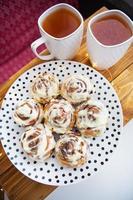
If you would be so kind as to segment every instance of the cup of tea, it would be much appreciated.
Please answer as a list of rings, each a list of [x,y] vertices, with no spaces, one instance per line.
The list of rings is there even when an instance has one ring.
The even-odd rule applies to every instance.
[[[108,69],[110,67],[120,60],[124,55],[129,47],[133,41],[133,23],[129,17],[126,14],[119,10],[109,10],[111,11],[106,11],[102,13],[95,16],[89,21],[87,31],[87,47],[90,59],[91,62],[94,67],[100,70]]]
[[[38,26],[40,31],[41,37],[35,41],[31,44],[32,51],[34,52],[37,57],[43,60],[49,60],[54,58],[61,59],[70,59],[74,57],[79,49],[81,44],[83,33],[83,18],[79,12],[78,10],[68,4],[62,3],[61,3],[52,7],[47,10],[39,17],[38,22]],[[41,44],[45,44],[50,54],[48,55],[39,55],[37,51],[37,49]]]

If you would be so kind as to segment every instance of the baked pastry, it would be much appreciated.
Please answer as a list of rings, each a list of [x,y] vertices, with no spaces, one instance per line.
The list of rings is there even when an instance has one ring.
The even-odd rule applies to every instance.
[[[52,98],[57,96],[59,93],[59,82],[57,78],[52,74],[43,73],[39,75],[33,82],[31,86],[31,94],[33,98],[37,100],[37,101],[41,103],[45,103],[52,99]]]
[[[29,126],[34,125],[41,122],[43,118],[43,109],[42,105],[37,102],[33,99],[26,99],[28,100],[24,100],[20,101],[16,107],[15,111],[13,115],[14,119],[19,125],[24,126]]]
[[[99,135],[103,133],[105,130],[107,124],[108,118],[108,113],[106,108],[100,101],[92,100],[87,100],[89,101],[85,102],[79,106],[77,108],[75,113],[76,117],[76,125],[79,130],[84,136],[89,137],[93,136],[94,137]]]
[[[21,143],[22,147],[24,150],[28,155],[31,159],[35,160],[42,161],[42,162],[51,156],[52,153],[54,148],[55,148],[55,143],[54,138],[51,132],[47,126],[46,125],[38,124],[37,126],[29,127],[31,128],[27,130],[22,134],[21,139]]]
[[[87,143],[82,137],[76,136],[72,134],[66,134],[68,135],[63,135],[62,138],[57,141],[55,149],[55,155],[60,164],[70,167],[77,167],[82,165],[86,162],[87,158]]]
[[[63,99],[54,99],[50,101],[50,103],[45,106],[44,116],[45,122],[51,130],[57,133],[62,134],[66,133],[69,130],[73,127],[74,123],[75,122],[73,112],[74,114],[74,109],[70,103]]]
[[[80,75],[74,75],[76,76],[71,76],[66,79],[62,84],[61,89],[61,95],[67,100],[71,103],[74,104],[80,103],[89,99],[90,97],[90,95],[93,91],[93,87],[91,83],[87,77]]]

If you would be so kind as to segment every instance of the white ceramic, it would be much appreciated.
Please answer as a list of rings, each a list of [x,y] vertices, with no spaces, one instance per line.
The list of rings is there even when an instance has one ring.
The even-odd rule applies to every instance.
[[[70,59],[74,57],[79,49],[81,44],[83,33],[83,18],[79,12],[78,10],[77,10],[73,7],[69,5],[64,3],[60,3],[52,7],[47,10],[39,17],[38,21],[38,25],[41,35],[42,36],[31,44],[32,51],[34,52],[37,57],[43,60],[49,60],[54,58],[61,59]],[[60,8],[65,8],[69,10],[75,14],[79,18],[81,22],[79,27],[72,33],[64,37],[60,38],[56,38],[52,36],[46,32],[44,30],[42,27],[42,23],[45,18],[51,13]],[[41,44],[45,44],[50,53],[50,55],[40,55],[37,53],[37,49]]]
[[[89,22],[88,24],[87,35],[87,47],[90,59],[93,66],[94,67],[100,70],[102,70],[107,69],[113,65],[122,58],[133,41],[133,33],[132,35],[129,39],[119,44],[110,46],[104,45],[99,42],[92,33],[91,26],[94,22],[106,16],[113,15],[117,15],[123,18],[127,23],[133,32],[133,23],[129,17],[126,14],[119,10],[109,10],[111,11],[106,11],[93,17]]]
[[[123,118],[121,106],[117,95],[113,88],[106,78],[105,78],[99,73],[94,69],[84,64],[72,61],[58,60],[60,61],[52,61],[43,63],[34,67],[30,69],[24,73],[15,81],[6,94],[2,103],[0,114],[0,138],[4,149],[8,157],[18,170],[22,172],[23,174],[36,181],[44,184],[53,185],[67,185],[80,182],[88,178],[88,179],[96,173],[101,171],[101,168],[106,167],[106,163],[110,160],[112,156],[115,151],[121,135],[122,134]],[[21,135],[25,129],[17,125],[12,116],[17,103],[18,102],[24,99],[31,98],[29,89],[32,81],[42,72],[46,72],[54,74],[59,79],[60,83],[68,76],[71,74],[72,76],[76,74],[79,75],[81,74],[88,77],[92,83],[95,89],[95,93],[93,95],[94,99],[99,100],[105,105],[108,111],[109,115],[108,124],[104,134],[96,138],[86,139],[89,145],[87,162],[83,166],[76,168],[70,168],[61,166],[57,161],[54,155],[43,163],[33,161],[26,155],[21,146],[20,139]]]

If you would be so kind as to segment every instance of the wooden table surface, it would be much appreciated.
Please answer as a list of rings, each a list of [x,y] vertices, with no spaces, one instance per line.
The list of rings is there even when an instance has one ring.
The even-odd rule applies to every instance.
[[[0,145],[0,183],[7,192],[10,200],[39,200],[43,199],[57,187],[52,186],[44,185],[31,180],[25,176],[14,167],[5,154],[1,144]],[[133,97],[133,46],[131,46],[126,54],[117,64],[112,67],[107,71],[100,71],[111,83],[115,89],[120,99],[122,105],[124,118],[124,125],[133,117],[133,107],[132,103]],[[30,62],[10,78],[4,85],[0,86],[0,103],[2,103],[2,100],[8,89],[14,81],[18,77],[25,71],[30,68],[43,62],[36,58]],[[89,57],[87,53],[86,47],[85,40],[87,26],[88,20],[94,15],[90,16],[84,23],[84,35],[82,44],[79,52],[73,60],[81,62],[87,65],[91,65],[89,61]],[[108,10],[104,6],[93,15],[102,12]]]

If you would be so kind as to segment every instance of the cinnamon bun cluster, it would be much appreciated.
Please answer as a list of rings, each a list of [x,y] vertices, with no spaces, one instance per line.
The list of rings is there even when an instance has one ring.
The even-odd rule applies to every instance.
[[[107,125],[108,113],[104,105],[100,102],[95,100],[91,97],[93,93],[93,87],[91,83],[87,77],[80,75],[70,76],[67,78],[60,84],[57,78],[53,74],[41,73],[32,83],[30,89],[32,98],[19,102],[17,106],[13,115],[15,121],[21,126],[26,128],[24,132],[21,136],[21,143],[22,147],[29,157],[34,160],[38,160],[43,162],[44,160],[49,158],[53,152],[54,152],[57,159],[61,164],[70,167],[76,167],[84,164],[87,159],[88,145],[86,141],[85,137],[95,137],[103,133]],[[55,135],[58,135],[58,140],[55,139]]]

